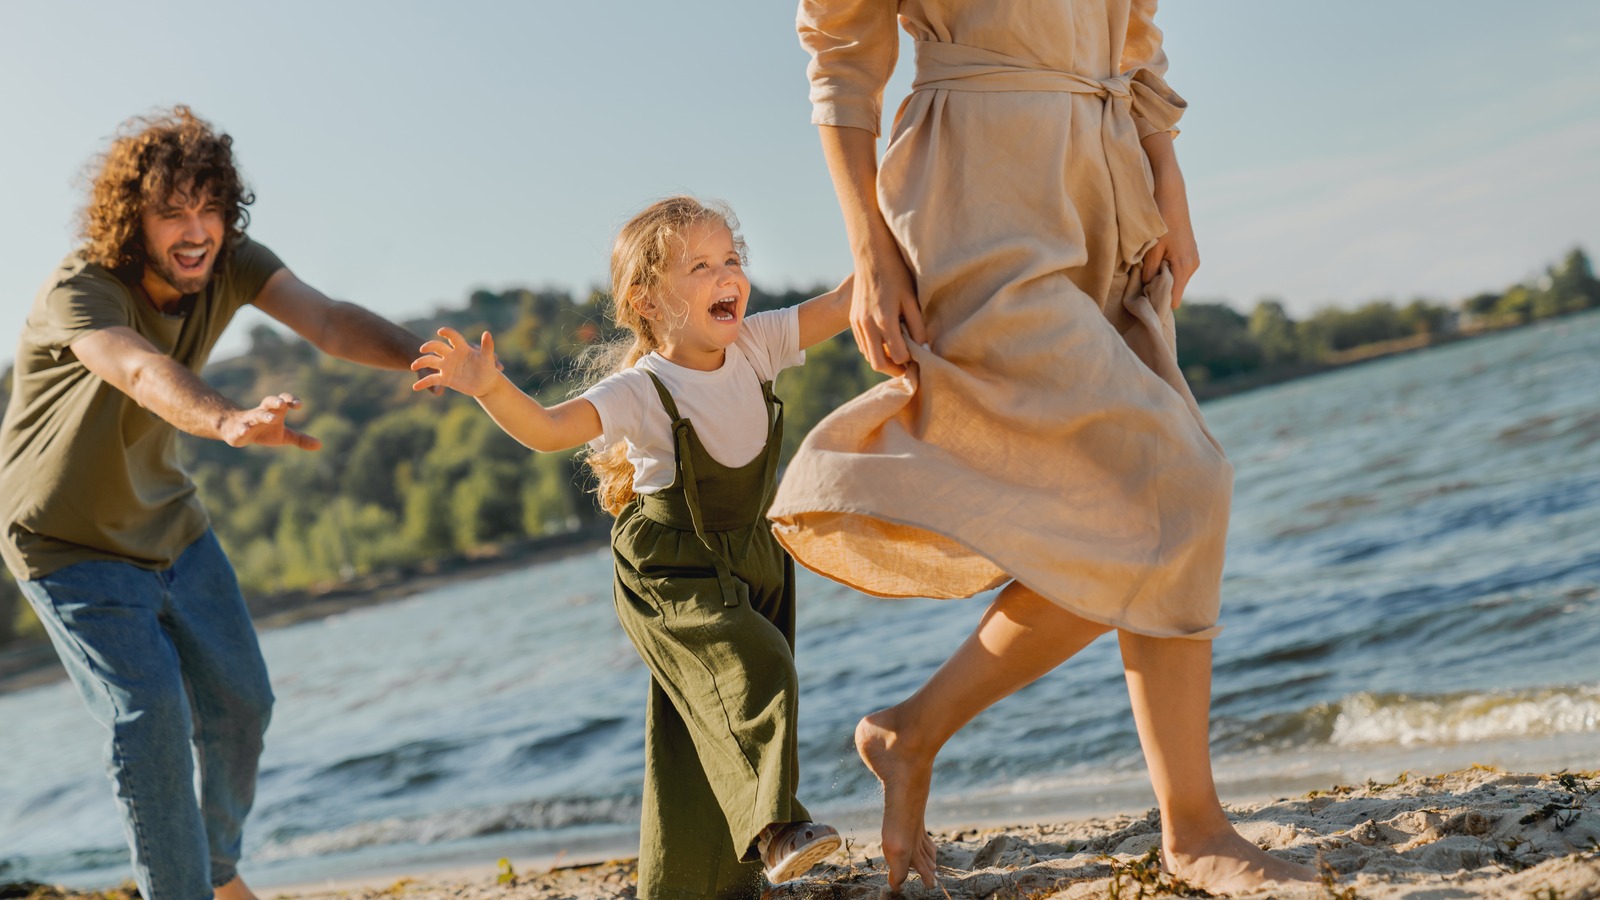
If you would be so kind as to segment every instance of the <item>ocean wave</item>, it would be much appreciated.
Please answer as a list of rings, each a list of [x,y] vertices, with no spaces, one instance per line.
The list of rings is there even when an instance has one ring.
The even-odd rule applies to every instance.
[[[31,880],[43,881],[58,878],[61,873],[79,873],[121,869],[129,865],[129,850],[123,846],[109,846],[88,848],[58,853],[11,857],[0,857],[0,879],[16,882]]]
[[[1381,746],[1405,747],[1454,744],[1489,740],[1544,737],[1600,731],[1600,685],[1581,685],[1498,692],[1470,692],[1440,695],[1366,692],[1351,694],[1334,703],[1320,703],[1295,712],[1272,715],[1253,722],[1219,722],[1218,745],[1225,750],[1237,750],[1322,745],[1346,748]]]
[[[597,739],[612,736],[626,729],[631,722],[620,717],[596,717],[586,719],[522,745],[516,750],[516,757],[519,765],[538,765],[575,759],[590,751]]]
[[[1333,723],[1330,743],[1338,746],[1389,744],[1404,746],[1469,742],[1501,738],[1534,737],[1600,731],[1600,686],[1581,686],[1504,692],[1435,696],[1418,696],[1359,693],[1345,699]]]
[[[431,739],[411,742],[379,752],[343,758],[318,771],[314,777],[320,780],[343,783],[355,781],[387,782],[436,777],[450,768],[445,761],[470,746],[464,742],[447,739]]]
[[[252,854],[254,860],[271,861],[338,854],[375,846],[435,844],[518,831],[550,831],[588,825],[627,824],[638,820],[639,800],[635,794],[610,797],[583,797],[521,802],[499,806],[450,810],[426,816],[393,818],[355,823],[335,830],[311,833],[283,831],[268,836],[266,843]]]

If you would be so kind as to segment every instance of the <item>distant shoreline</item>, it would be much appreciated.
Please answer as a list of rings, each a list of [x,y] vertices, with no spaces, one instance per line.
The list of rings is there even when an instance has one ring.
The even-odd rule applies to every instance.
[[[1442,333],[1424,333],[1407,337],[1361,345],[1341,353],[1327,361],[1301,364],[1266,370],[1262,370],[1191,385],[1191,390],[1198,401],[1218,399],[1345,369],[1354,366],[1424,350],[1516,330],[1512,327],[1464,332]]]

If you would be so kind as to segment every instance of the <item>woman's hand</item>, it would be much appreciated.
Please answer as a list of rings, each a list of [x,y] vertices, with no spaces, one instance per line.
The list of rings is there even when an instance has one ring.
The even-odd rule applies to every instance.
[[[486,394],[503,380],[500,374],[501,368],[495,356],[492,335],[486,331],[482,335],[481,349],[472,345],[457,330],[443,326],[436,332],[442,340],[430,340],[419,347],[420,357],[409,366],[414,371],[429,369],[436,370],[418,379],[412,386],[416,391],[437,386],[447,387],[476,398]]]
[[[1147,283],[1154,278],[1162,262],[1166,262],[1173,275],[1172,305],[1175,309],[1180,305],[1187,284],[1201,263],[1191,221],[1184,180],[1173,149],[1171,135],[1164,131],[1145,137],[1142,144],[1150,161],[1154,182],[1154,195],[1158,209],[1168,230],[1145,255],[1143,260],[1142,277]]]
[[[850,325],[858,347],[873,370],[891,376],[899,376],[905,372],[905,365],[911,358],[907,338],[920,344],[927,344],[926,331],[912,275],[897,246],[875,247],[865,257],[856,259],[856,275],[850,309]]]

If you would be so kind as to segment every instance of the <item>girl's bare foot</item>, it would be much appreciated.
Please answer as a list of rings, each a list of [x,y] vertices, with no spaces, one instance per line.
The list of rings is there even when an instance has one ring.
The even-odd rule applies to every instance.
[[[894,709],[890,708],[870,714],[858,722],[855,737],[856,748],[864,763],[880,781],[884,794],[884,814],[882,826],[883,851],[889,871],[889,888],[898,890],[912,868],[929,887],[936,883],[936,848],[926,830],[924,822],[925,808],[931,784],[931,759],[915,751],[895,724]]]
[[[1194,886],[1213,893],[1224,894],[1255,889],[1268,882],[1294,883],[1299,882],[1316,882],[1320,880],[1315,870],[1277,857],[1259,848],[1229,827],[1206,840],[1195,842],[1181,851],[1163,846],[1163,863],[1170,873]]]

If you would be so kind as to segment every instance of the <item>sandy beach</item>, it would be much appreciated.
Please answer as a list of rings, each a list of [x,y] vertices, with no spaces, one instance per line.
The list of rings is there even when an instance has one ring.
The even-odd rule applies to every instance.
[[[1600,771],[1533,775],[1476,767],[1434,776],[1401,775],[1394,783],[1334,786],[1305,795],[1228,808],[1240,831],[1260,846],[1328,872],[1327,884],[1266,889],[1232,896],[1254,900],[1285,898],[1460,900],[1467,898],[1533,898],[1537,900],[1593,900],[1600,897]],[[968,898],[1107,898],[1206,896],[1158,871],[1151,852],[1159,843],[1159,822],[1153,811],[1076,821],[938,832],[940,884],[930,889],[911,878],[902,896]],[[506,867],[358,883],[332,883],[261,891],[262,897],[289,900],[541,900],[634,897],[634,862],[613,860],[526,871]],[[768,895],[775,900],[876,898],[885,894],[885,875],[877,845],[849,842],[846,851],[802,880],[775,887]],[[35,900],[84,896],[47,888],[34,888]],[[12,885],[0,897],[30,896]]]
[[[1395,783],[1333,786],[1303,796],[1229,807],[1241,832],[1259,845],[1305,864],[1321,865],[1336,876],[1327,885],[1270,889],[1234,896],[1252,898],[1429,898],[1525,898],[1576,900],[1600,898],[1600,772],[1550,775],[1511,774],[1483,767],[1426,777],[1401,776]],[[942,884],[930,890],[911,878],[903,895],[909,897],[998,898],[1060,898],[1205,896],[1159,872],[1149,854],[1159,843],[1159,822],[1153,809],[1143,814],[937,833]],[[485,871],[475,877],[409,878],[380,885],[295,888],[263,894],[300,900],[402,897],[417,900],[540,900],[633,897],[633,861],[620,860],[534,872]],[[878,898],[887,882],[878,845],[850,843],[844,853],[803,880],[776,887],[769,896],[792,900]]]

